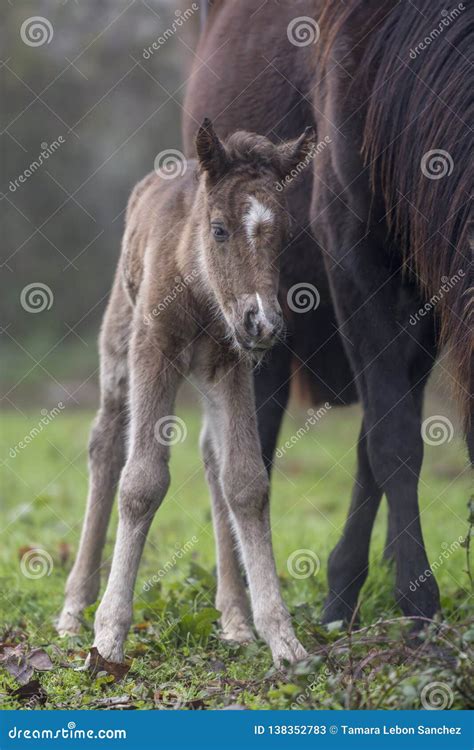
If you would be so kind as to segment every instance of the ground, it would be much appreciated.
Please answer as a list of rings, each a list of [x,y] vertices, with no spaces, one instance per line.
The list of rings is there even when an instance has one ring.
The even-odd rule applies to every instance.
[[[255,708],[466,708],[469,704],[469,656],[474,630],[469,614],[471,580],[467,570],[469,551],[460,544],[469,532],[467,504],[471,490],[463,443],[456,438],[442,445],[427,445],[420,489],[423,528],[430,564],[434,566],[442,594],[443,617],[419,641],[412,640],[392,597],[393,570],[382,558],[386,521],[386,506],[381,509],[374,533],[369,578],[362,591],[360,623],[351,635],[335,624],[329,630],[319,624],[326,588],[326,562],[340,533],[350,498],[360,413],[357,407],[330,411],[298,438],[277,461],[272,487],[272,517],[275,552],[285,600],[293,615],[300,638],[311,655],[308,661],[284,672],[274,671],[268,649],[260,641],[243,647],[221,642],[214,603],[215,563],[209,500],[198,453],[199,413],[189,405],[178,410],[186,429],[186,438],[172,449],[172,487],[152,526],[136,585],[134,621],[126,649],[129,671],[118,681],[100,663],[94,673],[82,667],[91,644],[94,606],[86,612],[82,635],[60,640],[53,626],[61,606],[65,581],[77,548],[87,486],[86,445],[92,414],[66,409],[57,414],[23,449],[19,444],[42,417],[41,413],[3,413],[1,434],[3,467],[1,513],[0,586],[0,702],[3,708],[223,708],[229,706]],[[286,420],[279,444],[284,445],[309,418],[301,407],[294,406]],[[108,534],[103,580],[109,568],[116,524],[116,514]]]

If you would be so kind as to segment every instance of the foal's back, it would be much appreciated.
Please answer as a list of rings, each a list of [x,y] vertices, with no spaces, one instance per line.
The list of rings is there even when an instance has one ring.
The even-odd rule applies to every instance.
[[[120,265],[124,284],[132,302],[135,303],[143,277],[144,266],[146,262],[152,263],[152,258],[159,266],[160,274],[153,274],[153,279],[158,283],[167,283],[176,269],[176,251],[192,207],[195,196],[197,183],[195,177],[196,162],[192,159],[186,163],[185,174],[167,179],[154,172],[150,173],[137,184],[131,194],[126,211],[126,224],[123,239]]]

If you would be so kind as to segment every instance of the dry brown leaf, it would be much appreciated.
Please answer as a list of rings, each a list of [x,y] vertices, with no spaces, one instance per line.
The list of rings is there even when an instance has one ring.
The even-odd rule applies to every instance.
[[[130,663],[121,663],[109,662],[101,656],[96,647],[91,647],[89,654],[88,670],[94,675],[103,671],[114,677],[116,682],[119,682],[128,672],[130,668]]]

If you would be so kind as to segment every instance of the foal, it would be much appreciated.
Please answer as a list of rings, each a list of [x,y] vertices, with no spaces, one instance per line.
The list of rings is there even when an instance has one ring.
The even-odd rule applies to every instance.
[[[169,427],[177,390],[183,379],[191,377],[202,395],[206,420],[201,439],[204,462],[211,493],[217,545],[218,577],[216,606],[220,610],[224,637],[241,643],[251,638],[248,603],[234,546],[234,531],[247,573],[255,627],[271,649],[275,664],[302,659],[306,653],[296,638],[280,594],[271,541],[267,477],[258,436],[251,369],[282,332],[283,318],[278,301],[279,259],[288,235],[288,215],[275,184],[306,156],[315,136],[309,128],[296,140],[276,146],[263,136],[237,131],[223,144],[206,119],[196,138],[197,162],[188,162],[187,173],[170,181],[152,173],[136,186],[129,203],[121,258],[101,333],[101,407],[90,439],[90,492],[78,556],[67,583],[66,599],[58,626],[60,633],[77,632],[82,609],[98,597],[101,554],[117,482],[123,465],[119,495],[120,518],[109,582],[95,618],[95,645],[102,656],[111,661],[123,660],[123,646],[132,618],[133,589],[146,534],[169,486]]]

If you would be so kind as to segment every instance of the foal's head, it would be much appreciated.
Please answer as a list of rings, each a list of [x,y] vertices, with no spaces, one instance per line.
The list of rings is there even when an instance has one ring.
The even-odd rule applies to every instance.
[[[201,260],[209,286],[230,330],[234,341],[240,348],[257,355],[272,345],[281,332],[283,324],[282,312],[277,298],[278,290],[280,257],[288,239],[289,221],[283,194],[276,189],[279,182],[301,163],[302,167],[310,157],[310,148],[314,140],[314,132],[309,127],[297,140],[277,145],[263,136],[241,131],[235,133],[224,143],[220,141],[209,120],[205,120],[197,135],[196,146],[201,169],[202,195],[205,206],[200,224]]]

